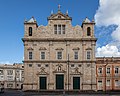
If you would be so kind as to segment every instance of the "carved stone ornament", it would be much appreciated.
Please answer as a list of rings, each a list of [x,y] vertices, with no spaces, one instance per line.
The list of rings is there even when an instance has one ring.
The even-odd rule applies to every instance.
[[[46,72],[44,67],[41,67],[40,70],[40,72],[37,72],[37,75],[48,75],[48,73]]]
[[[60,48],[56,48],[56,50],[63,50],[65,49],[58,47]]]
[[[56,64],[56,67],[54,71],[52,72],[55,73],[65,73],[65,70],[63,70],[63,65],[62,64],[58,64],[57,66]]]
[[[54,14],[50,14],[52,15],[47,18],[49,20],[72,20],[72,18],[67,15],[69,14],[64,14],[60,12],[60,11],[59,9],[58,13]],[[60,17],[62,18],[59,18]]]
[[[39,50],[48,50],[44,47],[40,47]]]
[[[78,67],[76,67],[75,69],[74,67],[74,71],[70,74],[73,75],[82,75],[82,73],[80,72]]]
[[[74,50],[80,50],[80,48],[79,47],[75,47],[75,48],[72,49]]]
[[[91,50],[93,49],[89,47],[87,48],[85,49],[87,50]]]
[[[32,49],[34,48],[30,47],[26,50],[34,50]]]

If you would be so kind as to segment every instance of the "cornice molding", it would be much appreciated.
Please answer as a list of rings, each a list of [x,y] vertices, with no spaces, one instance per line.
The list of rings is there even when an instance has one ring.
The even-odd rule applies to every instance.
[[[14,69],[24,70],[24,68],[19,68],[13,67],[1,66],[0,67],[2,69],[12,69],[16,70]]]
[[[39,50],[47,50],[47,48],[45,47],[40,47]]]
[[[55,14],[50,14],[52,15],[48,17],[47,20],[72,20],[72,17],[68,17],[70,16],[64,14],[59,11],[59,12]],[[62,18],[58,18],[58,16],[64,17]]]
[[[77,42],[82,41],[95,41],[96,43],[97,39],[98,38],[22,38],[23,43],[24,42],[27,41],[31,42],[36,41],[48,42],[49,41],[60,41],[58,42],[65,41],[79,41]]]
[[[71,50],[80,50],[80,48],[78,47],[76,47]]]
[[[80,61],[70,60],[72,61],[64,60],[41,60],[43,61],[39,60],[24,60],[23,63],[69,63],[67,62],[72,63],[95,63],[97,61],[93,60],[87,61],[88,60],[84,61],[86,60],[82,61],[78,60]]]

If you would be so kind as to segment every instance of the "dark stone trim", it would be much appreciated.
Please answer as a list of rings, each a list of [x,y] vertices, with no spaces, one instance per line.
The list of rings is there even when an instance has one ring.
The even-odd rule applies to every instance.
[[[24,70],[24,68],[19,68],[15,67],[17,68],[12,67],[0,66],[1,69],[15,69]]]
[[[22,62],[25,63],[69,63],[67,62],[72,63],[93,63],[97,62],[93,60],[94,61],[73,61],[61,60],[57,61],[59,60],[47,60],[43,61],[39,60],[26,60]]]
[[[25,37],[27,38],[22,38],[23,43],[24,42],[27,41],[31,42],[36,41],[46,42],[51,41],[59,42],[68,41],[79,41],[77,42],[84,41],[95,41],[96,43],[97,39],[98,38],[60,38],[62,39],[54,38],[29,38]]]
[[[72,22],[72,18],[49,18],[48,16],[47,20],[71,20]]]
[[[90,84],[86,83],[82,83],[82,85],[98,85],[94,83],[88,83]]]
[[[23,85],[37,85],[37,83],[23,83]]]

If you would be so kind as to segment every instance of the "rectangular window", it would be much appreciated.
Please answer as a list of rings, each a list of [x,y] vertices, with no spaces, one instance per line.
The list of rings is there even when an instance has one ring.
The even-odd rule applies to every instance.
[[[40,63],[39,65],[38,63],[38,67],[41,67]]]
[[[87,50],[87,57],[88,61],[91,57],[90,55],[91,55],[89,50],[88,52]]]
[[[45,59],[45,52],[41,52],[41,59]]]
[[[29,67],[32,67],[32,64],[29,64]]]
[[[45,67],[48,67],[50,65],[46,64]]]
[[[57,34],[57,25],[54,25],[54,34]]]
[[[21,81],[24,81],[24,77],[22,77]]]
[[[102,85],[102,81],[101,80],[97,82],[100,83],[98,84]]]
[[[71,67],[74,67],[74,64],[71,64]]]
[[[80,64],[77,66],[81,67],[83,65]]]
[[[31,61],[32,57],[32,52],[29,52],[29,58]]]
[[[58,34],[61,34],[61,25],[58,25]]]
[[[16,77],[16,81],[19,81],[21,79],[18,77]]]
[[[13,84],[12,83],[8,83],[7,86],[8,88],[12,88],[13,86]]]
[[[65,34],[65,25],[62,25],[62,33]]]
[[[62,59],[62,52],[57,52],[57,59]]]
[[[0,80],[3,80],[4,78],[4,76],[0,76]]]
[[[107,74],[110,74],[110,68],[107,68]]]
[[[118,74],[119,72],[119,68],[117,67],[115,67],[115,74]]]
[[[78,52],[74,52],[74,59],[78,59]]]
[[[98,68],[98,73],[101,74],[102,74],[102,68],[100,68],[102,67]]]
[[[16,85],[19,86],[19,84]]]
[[[59,25],[61,24],[58,25],[54,25],[54,34],[65,34],[65,25]]]
[[[9,81],[13,81],[13,76],[9,76],[11,75],[7,76],[7,80]]]
[[[20,75],[20,71],[18,70],[16,70],[16,75],[19,76]]]
[[[115,86],[119,86],[119,80],[115,80]]]
[[[7,75],[13,75],[13,70],[7,70]]]
[[[3,75],[3,70],[0,70],[0,75]]]
[[[109,86],[110,86],[110,80],[107,80],[107,81],[106,85]]]
[[[24,75],[24,71],[22,71],[21,75]]]

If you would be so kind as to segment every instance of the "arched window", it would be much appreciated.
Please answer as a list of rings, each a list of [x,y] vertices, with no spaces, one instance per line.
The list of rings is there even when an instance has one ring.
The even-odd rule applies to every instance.
[[[29,36],[32,36],[32,27],[29,27]]]
[[[87,36],[91,36],[91,28],[89,26],[87,29]]]

